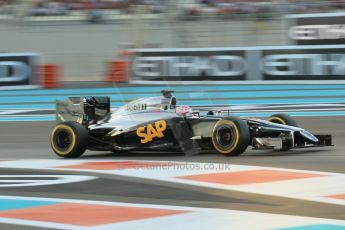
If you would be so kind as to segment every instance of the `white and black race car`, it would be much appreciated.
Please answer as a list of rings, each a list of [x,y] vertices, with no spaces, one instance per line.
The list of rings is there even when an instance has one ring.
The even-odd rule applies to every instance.
[[[58,155],[65,158],[72,158],[81,156],[87,149],[97,151],[111,151],[116,152],[120,151],[137,150],[181,151],[187,154],[194,154],[206,150],[213,150],[226,156],[236,156],[242,154],[250,145],[255,149],[271,149],[286,150],[297,148],[332,146],[332,140],[331,135],[314,135],[298,126],[296,122],[287,114],[274,114],[266,120],[250,118],[242,118],[231,116],[231,111],[220,111],[211,106],[208,110],[196,110],[188,106],[177,106],[177,101],[170,91],[162,91],[163,95],[155,97],[141,98],[133,101],[117,109],[110,110],[110,97],[71,97],[63,101],[57,101],[57,125],[52,129],[50,140],[53,151]]]

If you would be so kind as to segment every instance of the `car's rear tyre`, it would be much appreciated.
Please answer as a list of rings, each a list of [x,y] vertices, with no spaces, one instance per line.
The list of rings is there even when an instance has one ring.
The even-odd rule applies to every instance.
[[[268,120],[269,121],[273,123],[281,124],[291,126],[298,127],[298,125],[296,121],[289,115],[287,114],[281,113],[279,114],[275,114],[269,117]]]
[[[228,117],[230,118],[225,118],[218,121],[215,125],[213,129],[212,136],[212,140],[213,146],[217,152],[223,155],[228,156],[237,156],[243,153],[246,149],[250,143],[250,134],[248,126],[246,122],[239,118],[235,117]]]
[[[51,146],[54,152],[59,156],[65,158],[76,158],[81,156],[85,151],[88,145],[88,132],[86,128],[80,124],[76,122],[64,122],[55,126],[52,131],[50,136],[50,140]]]

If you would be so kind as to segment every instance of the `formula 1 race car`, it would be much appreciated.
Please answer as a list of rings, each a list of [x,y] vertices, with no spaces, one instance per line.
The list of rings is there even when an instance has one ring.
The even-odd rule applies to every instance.
[[[181,151],[187,154],[195,154],[205,150],[214,150],[226,156],[234,156],[242,154],[250,144],[255,149],[268,149],[287,150],[295,148],[301,148],[327,146],[332,146],[332,140],[331,135],[314,135],[299,127],[295,121],[287,114],[274,114],[266,120],[250,118],[239,118],[231,115],[229,110],[219,110],[214,107],[199,109],[192,108],[188,106],[177,106],[177,101],[170,91],[162,91],[162,96],[143,98],[135,100],[117,109],[110,111],[110,97],[70,97],[63,101],[57,101],[57,124],[53,129],[50,137],[51,147],[56,154],[65,158],[73,158],[81,156],[86,149],[100,151],[147,150],[172,151]]]

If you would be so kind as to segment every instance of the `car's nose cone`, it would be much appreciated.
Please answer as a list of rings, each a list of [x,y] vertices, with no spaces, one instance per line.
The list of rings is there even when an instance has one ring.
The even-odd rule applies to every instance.
[[[310,133],[305,130],[300,130],[301,135],[308,139],[309,140],[316,143],[317,142],[319,141],[314,135]]]

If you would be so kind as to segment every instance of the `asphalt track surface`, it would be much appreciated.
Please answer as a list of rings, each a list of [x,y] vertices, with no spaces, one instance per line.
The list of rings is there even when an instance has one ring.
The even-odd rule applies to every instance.
[[[65,198],[106,201],[116,201],[133,203],[174,205],[183,206],[230,209],[302,216],[345,220],[345,206],[273,196],[263,195],[209,188],[145,179],[139,179],[131,177],[97,174],[98,179],[85,182],[55,185],[17,188],[0,188],[0,195],[23,196],[36,196],[56,198]],[[193,156],[185,156],[180,154],[159,152],[152,153],[144,152],[135,152],[116,155],[108,152],[87,152],[80,158],[87,160],[153,160],[226,163],[244,165],[262,166],[341,173],[345,173],[345,117],[296,117],[297,121],[300,125],[313,133],[332,134],[334,147],[295,150],[286,152],[276,151],[253,151],[249,149],[242,156],[229,158],[213,153],[204,153]],[[48,136],[55,122],[0,122],[0,159],[58,159],[50,149]],[[46,174],[43,170],[7,169],[1,168],[0,175],[31,174]],[[16,225],[0,224],[0,229],[16,229]],[[80,174],[80,172],[68,172],[68,174]],[[82,173],[88,175],[95,175],[95,173]],[[34,229],[29,226],[24,229]],[[54,174],[50,170],[49,174]]]
[[[188,157],[175,153],[143,152],[125,153],[117,155],[109,152],[99,152],[87,151],[82,157],[82,159],[129,159],[134,160],[138,159],[145,160],[187,161],[198,162],[227,163],[235,164],[254,165],[299,169],[334,172],[345,173],[345,145],[344,141],[345,135],[345,117],[340,116],[338,117],[294,117],[300,126],[315,134],[332,134],[335,147],[304,149],[290,151],[286,152],[268,151],[252,151],[248,148],[245,154],[238,157],[225,157],[212,153],[201,153],[203,154]],[[52,120],[42,122],[0,122],[0,140],[1,158],[18,159],[36,158],[39,159],[59,159],[53,153],[50,147],[49,140],[50,131],[55,124]]]

